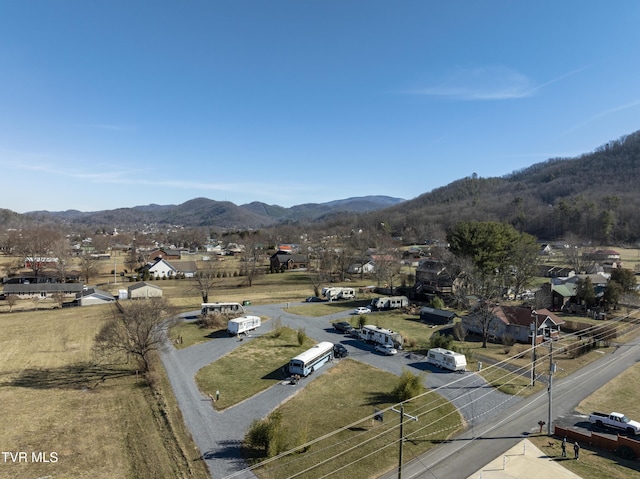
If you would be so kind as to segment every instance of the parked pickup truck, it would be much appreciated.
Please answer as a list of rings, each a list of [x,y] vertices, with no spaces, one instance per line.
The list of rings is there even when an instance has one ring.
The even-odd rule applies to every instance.
[[[621,430],[633,435],[640,434],[640,423],[629,419],[624,414],[616,412],[612,412],[608,414],[599,412],[593,412],[589,417],[590,422],[600,427],[608,427]]]

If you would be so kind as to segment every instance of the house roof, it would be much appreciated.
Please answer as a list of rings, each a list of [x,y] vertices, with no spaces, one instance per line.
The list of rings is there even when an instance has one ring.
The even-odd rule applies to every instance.
[[[71,292],[76,293],[82,291],[83,287],[82,283],[47,283],[25,284],[18,283],[20,284],[4,284],[4,292],[11,294],[31,294],[43,292],[51,293],[62,292]]]
[[[93,297],[107,301],[115,301],[115,297],[111,293],[101,290],[94,288],[89,288],[89,289],[81,291],[78,296],[82,298]]]
[[[307,262],[307,256],[300,254],[279,253],[275,253],[272,257],[281,263],[284,263],[289,261],[298,262]]]
[[[154,289],[162,290],[161,289],[160,287],[150,283],[146,282],[143,281],[135,284],[128,287],[128,290],[131,291],[139,289],[146,287]]]
[[[572,297],[576,295],[576,283],[566,283],[559,285],[552,285],[552,291],[556,293],[565,298]]]
[[[566,322],[546,309],[533,310],[529,308],[510,306],[501,306],[499,305],[494,307],[493,311],[496,318],[506,324],[510,324],[529,327],[534,320],[535,319],[537,326],[541,327],[543,323],[551,321],[554,325],[560,325]]]
[[[195,273],[198,269],[195,261],[180,261],[178,262],[173,262],[172,264],[178,271],[188,273],[193,272]]]
[[[178,271],[173,265],[164,259],[163,258],[159,258],[152,264],[147,265],[149,271],[156,269],[155,267],[158,266],[162,263],[164,263],[167,267],[173,271]]]
[[[420,311],[420,315],[429,315],[448,318],[452,318],[457,316],[456,312],[450,311],[442,310],[430,307],[422,307]]]

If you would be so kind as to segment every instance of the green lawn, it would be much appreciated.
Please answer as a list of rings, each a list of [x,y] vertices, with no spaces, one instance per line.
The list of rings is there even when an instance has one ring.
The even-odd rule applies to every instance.
[[[312,442],[308,448],[272,462],[254,471],[260,478],[273,479],[283,477],[318,478],[335,471],[330,477],[338,479],[363,479],[376,476],[382,472],[396,466],[398,462],[400,415],[389,408],[398,402],[391,393],[398,381],[398,377],[358,362],[344,359],[324,374],[305,385],[303,390],[277,410],[282,416],[282,426],[287,431],[288,449]],[[462,429],[463,421],[456,409],[436,393],[429,392],[423,396],[406,403],[404,413],[418,418],[417,422],[407,418],[404,424],[405,441],[403,447],[404,461],[427,451]],[[383,421],[374,421],[371,417],[377,409],[383,412]],[[322,437],[335,431],[326,438]]]
[[[200,370],[196,376],[196,381],[201,391],[207,394],[215,395],[216,390],[220,392],[219,400],[214,403],[215,409],[224,409],[252,396],[284,379],[282,367],[287,365],[290,359],[305,351],[315,343],[307,337],[302,345],[298,344],[297,332],[289,328],[283,327],[245,343],[232,352]],[[228,373],[233,370],[233,374]]]

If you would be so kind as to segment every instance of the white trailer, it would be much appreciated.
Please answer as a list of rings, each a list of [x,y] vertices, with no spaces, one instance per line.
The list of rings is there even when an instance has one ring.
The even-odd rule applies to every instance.
[[[227,330],[230,335],[238,335],[255,329],[261,326],[261,318],[258,316],[247,315],[229,320]]]
[[[381,297],[372,299],[371,303],[372,309],[376,309],[380,310],[385,309],[396,309],[406,307],[409,305],[409,299],[405,296],[390,296],[388,297]]]
[[[401,334],[388,329],[381,328],[374,325],[364,325],[359,332],[360,339],[377,344],[388,345],[398,349],[402,349],[403,340]]]
[[[322,295],[326,297],[328,301],[340,299],[354,299],[356,296],[355,289],[350,287],[330,287],[322,289]]]
[[[465,372],[467,363],[465,355],[463,354],[441,348],[433,348],[428,351],[427,358],[427,363],[452,371]]]

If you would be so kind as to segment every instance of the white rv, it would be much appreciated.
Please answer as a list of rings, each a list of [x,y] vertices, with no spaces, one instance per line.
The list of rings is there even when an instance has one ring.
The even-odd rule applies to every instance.
[[[374,298],[371,302],[372,309],[382,310],[383,309],[396,309],[406,307],[409,305],[409,299],[405,296],[392,296],[386,297]]]
[[[230,335],[235,335],[242,334],[260,327],[261,323],[261,318],[258,316],[254,316],[248,315],[229,320],[227,330]]]
[[[374,325],[364,325],[359,332],[360,339],[377,344],[388,345],[397,349],[402,349],[403,340],[401,334],[388,329],[381,328]]]
[[[354,299],[356,296],[355,289],[348,287],[329,287],[324,289],[323,287],[322,294],[329,301],[340,299]]]
[[[454,371],[465,372],[467,363],[465,355],[441,348],[433,348],[428,351],[427,358],[427,363],[434,365],[438,367]]]

